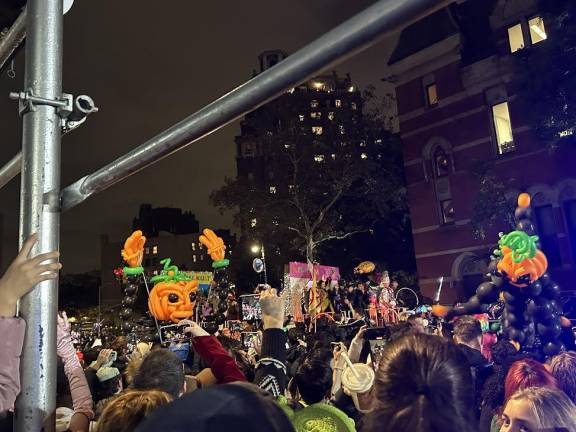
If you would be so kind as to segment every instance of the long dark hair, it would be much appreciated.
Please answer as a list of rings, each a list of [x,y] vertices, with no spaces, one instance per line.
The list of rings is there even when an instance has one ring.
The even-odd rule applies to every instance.
[[[369,415],[363,428],[364,432],[407,431],[415,431],[460,432],[477,431],[474,392],[470,370],[465,357],[455,345],[436,336],[417,334],[399,339],[389,344],[384,351],[376,373],[374,411]]]

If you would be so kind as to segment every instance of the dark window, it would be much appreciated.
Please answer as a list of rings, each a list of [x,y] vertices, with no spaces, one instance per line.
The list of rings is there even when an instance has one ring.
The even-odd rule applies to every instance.
[[[443,224],[449,224],[454,222],[454,210],[452,198],[447,200],[444,200],[440,202],[440,208],[442,216],[442,220]]]
[[[440,177],[449,175],[449,161],[448,156],[443,148],[439,147],[434,151],[434,161],[435,173],[436,177]]]
[[[546,255],[548,262],[551,267],[559,266],[561,263],[560,253],[553,207],[550,205],[543,205],[545,206],[535,207],[535,212],[538,235],[541,243],[542,249]]]

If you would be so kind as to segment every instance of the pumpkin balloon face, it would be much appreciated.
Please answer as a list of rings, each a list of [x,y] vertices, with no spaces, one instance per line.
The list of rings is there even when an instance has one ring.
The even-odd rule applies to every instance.
[[[170,320],[177,324],[180,320],[187,319],[193,316],[196,303],[196,297],[198,289],[198,280],[192,281],[175,281],[161,282],[155,285],[153,289],[150,293],[148,304],[149,310],[156,319],[165,321]]]
[[[515,262],[512,253],[506,253],[498,264],[498,270],[506,274],[511,284],[520,287],[525,287],[539,279],[546,271],[548,264],[547,259],[543,252],[538,249],[534,257],[525,259],[519,262]]]

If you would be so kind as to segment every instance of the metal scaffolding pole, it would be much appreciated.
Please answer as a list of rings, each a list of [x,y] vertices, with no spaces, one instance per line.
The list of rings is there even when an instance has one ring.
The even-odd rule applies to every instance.
[[[95,193],[102,191],[118,182],[211,133],[271,100],[323,70],[365,49],[377,41],[384,35],[391,32],[429,12],[442,8],[454,0],[381,0],[334,29],[273,67],[264,72],[126,154],[93,173],[80,179],[62,191],[62,207],[66,210],[82,202]]]
[[[23,158],[22,171],[20,221],[20,242],[34,232],[39,232],[39,241],[33,253],[41,253],[59,249],[60,144],[61,140],[60,118],[56,107],[48,103],[32,103],[24,104],[22,151]],[[56,389],[56,325],[58,280],[51,280],[40,284],[29,294],[23,298],[20,304],[20,312],[27,324],[21,366],[21,393],[17,400],[15,414],[15,430],[19,432],[53,431],[56,425],[54,421]],[[26,63],[24,91],[31,95],[50,101],[60,100],[62,96],[62,43],[63,21],[62,0],[29,0],[27,6],[27,24],[28,34],[25,57]]]
[[[26,10],[24,9],[8,31],[6,33],[0,40],[0,71],[2,70],[5,64],[11,57],[14,52],[23,41],[26,33]]]
[[[21,172],[22,153],[20,152],[15,156],[5,165],[0,169],[0,189],[4,187],[8,183]]]

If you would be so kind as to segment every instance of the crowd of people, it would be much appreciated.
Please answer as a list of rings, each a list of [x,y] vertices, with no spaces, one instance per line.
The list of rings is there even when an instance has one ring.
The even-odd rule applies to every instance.
[[[433,325],[415,314],[405,321],[389,323],[376,344],[370,335],[382,329],[369,328],[370,320],[359,320],[342,327],[326,317],[318,318],[313,329],[301,323],[289,323],[284,300],[274,288],[260,292],[261,327],[253,345],[249,347],[219,331],[212,335],[197,323],[187,320],[179,322],[187,339],[167,347],[158,344],[140,342],[132,350],[124,337],[79,351],[73,344],[66,314],[58,317],[57,348],[58,358],[56,423],[58,431],[140,432],[163,431],[219,431],[234,430],[282,432],[295,431],[420,431],[465,432],[576,431],[576,352],[565,352],[548,359],[535,358],[503,338],[486,337],[479,320],[472,316],[463,316],[454,321]],[[19,365],[26,322],[16,316],[16,303],[38,282],[56,277],[60,267],[56,252],[28,258],[36,239],[32,236],[0,281],[0,411],[5,425],[10,423],[14,404],[19,392]],[[361,297],[355,314],[362,315]]]

